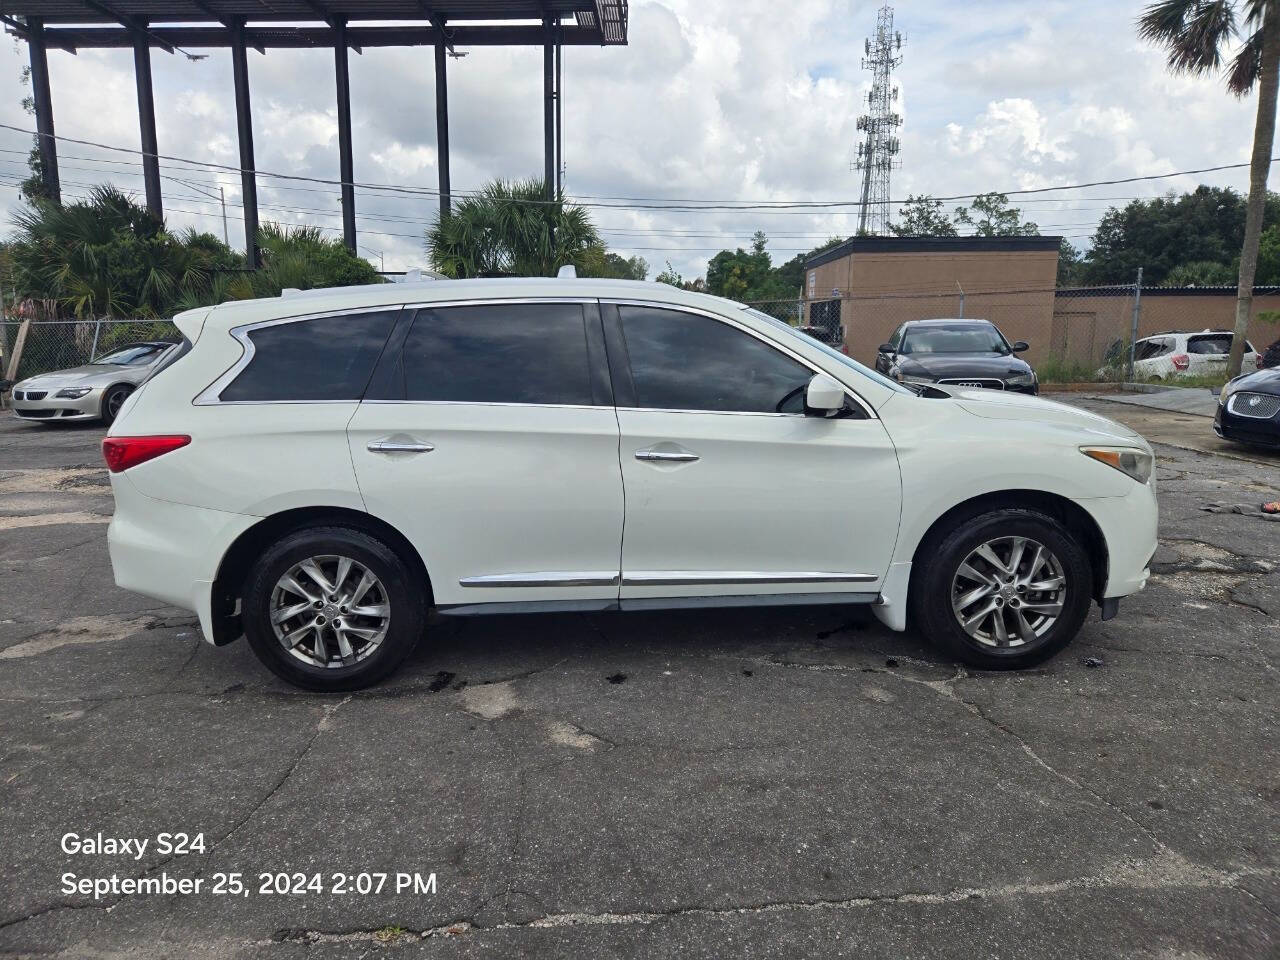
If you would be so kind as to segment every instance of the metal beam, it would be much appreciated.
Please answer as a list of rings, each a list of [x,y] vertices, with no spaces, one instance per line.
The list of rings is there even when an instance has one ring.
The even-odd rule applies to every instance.
[[[139,30],[134,32],[134,58],[145,191],[148,210],[158,219],[163,219],[163,208],[155,118],[150,51],[150,47],[145,33]]]
[[[440,206],[440,215],[443,219],[451,210],[450,156],[447,80],[447,64],[448,44],[441,21],[436,31],[435,56],[435,75],[437,158],[439,178]]]
[[[554,46],[555,28],[553,19],[548,17],[543,20],[544,148],[544,161],[546,198],[553,201],[556,196],[555,167],[554,109]]]
[[[334,46],[340,163],[341,197],[344,243],[354,254],[357,249],[357,240],[355,208],[351,107],[348,56],[345,21],[334,21],[335,33],[338,41]]]
[[[242,186],[242,198],[246,239],[246,259],[251,269],[261,266],[257,242],[258,216],[250,95],[244,20],[238,19],[229,23],[232,40],[232,58]]]
[[[45,193],[54,200],[60,201],[60,181],[58,169],[56,144],[43,23],[40,18],[28,17],[27,22],[31,80],[37,131],[37,144],[40,156],[42,179]]]
[[[564,171],[562,121],[563,112],[562,101],[562,47],[559,39],[562,26],[557,22],[555,54],[555,159],[556,185],[558,194],[563,194],[563,179]]]
[[[542,46],[545,38],[543,27],[535,24],[474,24],[450,26],[447,44],[454,46]],[[258,49],[283,48],[331,48],[335,42],[332,27],[259,26],[245,30],[247,45]],[[438,36],[434,27],[424,26],[364,26],[347,28],[348,42],[351,47],[433,46]],[[111,48],[132,46],[132,34],[125,28],[87,26],[46,28],[46,45],[72,48]],[[152,46],[163,44],[185,48],[227,48],[232,45],[230,30],[221,26],[157,27],[148,30]],[[599,29],[565,25],[562,29],[561,43],[570,46],[603,44]]]
[[[147,28],[146,23],[131,16],[120,13],[113,9],[109,5],[98,0],[79,0],[86,6],[105,16],[115,20],[132,32],[141,31],[145,32]],[[170,54],[174,53],[174,48],[172,44],[157,37],[155,42]]]

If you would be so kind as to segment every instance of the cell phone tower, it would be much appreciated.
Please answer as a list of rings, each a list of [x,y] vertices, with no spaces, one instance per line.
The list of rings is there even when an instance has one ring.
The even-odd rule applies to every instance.
[[[885,233],[890,223],[890,170],[901,164],[896,158],[900,148],[897,130],[903,119],[895,110],[900,90],[892,81],[892,70],[902,63],[901,50],[903,38],[893,27],[893,8],[887,5],[879,8],[875,36],[866,40],[862,68],[872,71],[872,83],[867,96],[868,112],[858,118],[857,129],[866,135],[858,148],[853,168],[862,172],[862,186],[858,233],[878,235]]]

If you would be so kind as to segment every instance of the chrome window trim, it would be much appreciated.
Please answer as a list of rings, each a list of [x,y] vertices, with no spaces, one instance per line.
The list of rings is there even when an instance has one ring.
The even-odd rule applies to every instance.
[[[570,409],[608,411],[611,415],[614,410],[614,405],[533,403],[487,401],[404,400],[373,399],[358,401],[363,404],[374,405],[450,406],[516,408]]]
[[[519,588],[543,587],[596,586],[616,586],[619,582],[619,575],[617,571],[540,571],[524,573],[510,573],[483,575],[459,578],[459,585],[465,588],[485,587],[502,588],[514,587]]]
[[[401,312],[405,304],[386,304],[317,312],[252,322],[231,328],[228,332],[241,344],[242,354],[233,365],[195,396],[192,406],[234,405],[325,404],[348,403],[360,403],[360,398],[333,400],[262,400],[223,401],[218,396],[251,362],[256,351],[249,334],[257,330],[292,323],[297,323],[333,317],[379,312]]]
[[[786,571],[772,572],[750,571],[693,571],[671,570],[624,571],[622,578],[622,586],[653,586],[743,584],[832,583],[869,583],[878,581],[880,577],[872,574],[806,571]]]
[[[666,301],[641,299],[600,297],[599,303],[617,306],[636,306],[670,310],[703,316],[726,324],[778,351],[806,367],[814,374],[821,374],[831,377],[843,386],[847,394],[866,413],[866,419],[879,420],[877,413],[843,377],[817,366],[814,362],[796,353],[787,346],[771,338],[733,318],[704,308]],[[699,413],[805,417],[805,413],[771,413],[763,411],[677,410],[637,406],[633,407],[618,407],[619,410],[646,410],[675,413]]]

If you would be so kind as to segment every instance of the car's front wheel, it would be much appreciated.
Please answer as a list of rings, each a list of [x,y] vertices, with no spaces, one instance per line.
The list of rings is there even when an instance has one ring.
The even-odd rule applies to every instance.
[[[135,388],[127,384],[120,384],[110,388],[103,397],[101,416],[104,423],[108,425],[114,422],[126,400]]]
[[[409,566],[387,545],[364,531],[343,527],[324,527],[294,531],[267,550],[252,568],[242,600],[242,619],[246,635],[256,654],[274,674],[293,684],[313,690],[338,691],[358,689],[375,683],[392,673],[415,646],[422,633],[425,616],[424,584],[419,584]]]
[[[974,517],[932,544],[912,590],[912,612],[916,624],[928,638],[966,664],[986,669],[1013,669],[1033,665],[1053,656],[1075,637],[1088,613],[1092,589],[1092,571],[1088,553],[1076,537],[1053,517],[1031,510],[1010,507]]]

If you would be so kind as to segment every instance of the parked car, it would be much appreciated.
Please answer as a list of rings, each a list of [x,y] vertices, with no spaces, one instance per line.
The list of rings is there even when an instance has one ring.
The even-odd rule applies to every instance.
[[[1262,447],[1280,448],[1280,368],[1271,368],[1240,376],[1228,382],[1221,391],[1213,429],[1218,436],[1243,444]]]
[[[1150,446],[1129,428],[1073,407],[995,390],[942,390],[899,384],[762,312],[658,283],[576,279],[476,279],[321,290],[189,311],[174,321],[193,346],[134,393],[102,444],[117,505],[107,535],[117,585],[196,612],[205,639],[223,645],[242,633],[268,668],[299,686],[331,690],[363,687],[393,672],[423,633],[428,607],[448,615],[826,603],[867,605],[895,631],[909,622],[963,662],[991,668],[1025,667],[1049,657],[1072,640],[1095,599],[1106,619],[1147,580],[1158,520]]]
[[[179,345],[170,341],[144,341],[120,347],[82,366],[34,376],[14,385],[11,398],[14,413],[18,418],[37,422],[99,420],[109,424],[115,419],[128,396],[175,352]]]
[[[1232,331],[1206,330],[1199,333],[1167,332],[1139,339],[1134,344],[1134,377],[1138,380],[1163,380],[1186,376],[1209,376],[1225,373],[1233,338]],[[1117,341],[1107,350],[1105,366],[1096,373],[1099,378],[1107,377],[1117,369],[1128,369],[1128,342]],[[1241,372],[1252,372],[1258,369],[1259,356],[1251,343],[1246,340]]]
[[[875,367],[899,382],[950,387],[984,388],[1038,394],[1038,380],[1032,367],[1015,354],[1029,349],[1025,341],[1009,342],[993,324],[985,320],[951,319],[931,319],[905,322],[896,329],[888,342],[880,346]]]
[[[844,330],[840,327],[832,327],[824,325],[801,325],[796,328],[800,332],[841,351],[847,353],[844,343]]]

